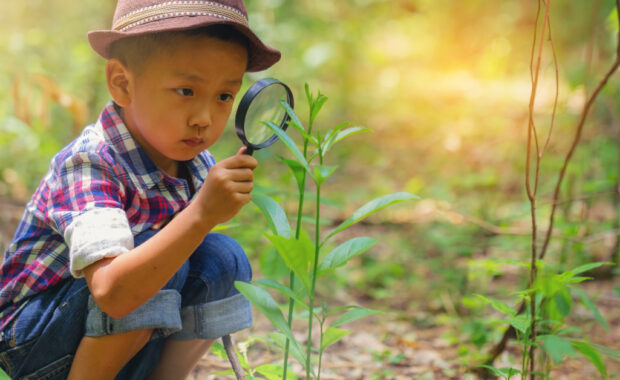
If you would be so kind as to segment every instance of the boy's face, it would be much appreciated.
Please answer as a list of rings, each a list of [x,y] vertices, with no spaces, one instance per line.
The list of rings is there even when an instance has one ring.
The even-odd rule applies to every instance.
[[[176,161],[182,161],[191,159],[212,145],[221,136],[231,112],[234,99],[240,89],[247,62],[247,52],[245,47],[237,43],[209,37],[181,38],[174,48],[167,52],[155,53],[138,73],[127,69],[127,92],[128,104],[123,105],[123,117],[128,129],[158,167],[170,174],[176,175]]]

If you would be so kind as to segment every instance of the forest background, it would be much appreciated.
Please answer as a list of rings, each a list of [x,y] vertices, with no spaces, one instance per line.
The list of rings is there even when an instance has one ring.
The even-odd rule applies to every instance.
[[[477,294],[495,297],[513,305],[513,294],[528,287],[532,216],[524,184],[530,95],[532,87],[530,63],[539,2],[523,0],[361,0],[321,1],[247,0],[250,22],[260,37],[283,52],[282,61],[266,72],[247,75],[244,87],[263,77],[276,77],[292,87],[300,117],[308,114],[303,84],[329,97],[316,124],[330,126],[347,121],[373,130],[352,137],[333,151],[330,164],[340,166],[338,174],[326,182],[322,223],[327,226],[340,222],[367,200],[391,192],[408,191],[422,199],[386,209],[355,227],[357,232],[380,239],[379,243],[318,286],[319,297],[332,302],[355,302],[386,313],[357,322],[354,333],[341,340],[324,378],[464,378],[471,363],[479,361],[501,337],[506,327],[496,322],[502,317]],[[109,97],[104,82],[104,61],[91,50],[85,35],[90,30],[108,28],[114,9],[114,1],[27,0],[0,4],[0,222],[0,250],[7,247],[25,203],[47,169],[50,158],[87,124],[94,121]],[[561,188],[553,234],[546,261],[558,272],[587,263],[617,259],[620,224],[618,185],[620,168],[620,82],[615,74],[594,102]],[[618,28],[614,0],[552,1],[549,14],[557,65],[557,112],[548,150],[541,162],[538,214],[540,228],[546,229],[557,175],[572,141],[584,104],[615,57]],[[581,328],[590,341],[618,349],[620,340],[620,296],[616,265],[582,287],[610,328],[605,330],[590,306],[576,306],[565,322]],[[257,209],[250,204],[224,231],[241,240],[255,266],[255,277],[285,278],[288,271],[263,235],[266,223]],[[276,155],[288,155],[285,147],[280,144],[256,154],[260,164],[257,174],[258,190],[275,197],[286,210],[295,213],[294,179]],[[533,116],[543,139],[547,136],[556,98],[556,69],[549,42],[545,44]],[[594,378],[600,372],[588,360],[569,357],[551,368],[553,378]],[[219,160],[235,152],[239,144],[232,123],[212,151]],[[511,345],[497,360],[508,366],[519,362],[519,348]],[[620,374],[614,355],[604,356],[610,378]],[[270,329],[259,320],[250,338]]]

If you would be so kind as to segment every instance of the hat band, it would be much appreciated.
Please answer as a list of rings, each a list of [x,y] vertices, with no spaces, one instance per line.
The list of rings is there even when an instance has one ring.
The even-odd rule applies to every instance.
[[[221,18],[236,21],[248,27],[248,20],[240,11],[232,7],[208,1],[171,1],[162,4],[141,8],[124,15],[115,22],[112,28],[114,30],[123,32],[142,24],[169,18],[189,16],[208,16]]]

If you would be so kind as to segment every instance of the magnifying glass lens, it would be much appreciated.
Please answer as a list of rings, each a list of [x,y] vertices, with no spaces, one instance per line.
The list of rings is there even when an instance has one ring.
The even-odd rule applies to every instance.
[[[287,101],[287,90],[281,85],[274,84],[267,87],[258,93],[251,103],[247,111],[245,122],[245,135],[248,142],[254,145],[258,145],[270,139],[274,134],[272,130],[262,122],[269,121],[279,126],[286,116],[286,110],[281,106],[280,101]]]

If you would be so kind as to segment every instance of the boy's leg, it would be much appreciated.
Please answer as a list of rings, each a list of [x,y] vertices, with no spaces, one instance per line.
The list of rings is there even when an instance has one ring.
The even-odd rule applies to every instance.
[[[87,302],[89,294],[86,282],[82,279],[77,280],[69,279],[29,299],[18,311],[15,317],[0,333],[0,367],[12,378],[37,378],[60,379],[66,378],[76,349],[84,332]]]
[[[70,379],[94,378],[109,379],[116,377],[118,379],[144,379],[157,364],[164,341],[163,337],[182,328],[182,323],[179,313],[181,305],[181,291],[186,281],[189,269],[189,262],[186,262],[157,294],[127,316],[115,319],[108,316],[100,310],[91,297],[89,301],[89,311],[86,323],[86,333],[81,341],[72,366]],[[139,245],[154,235],[158,231],[148,230],[134,237],[135,246]],[[92,377],[94,372],[98,377]]]
[[[215,340],[183,340],[167,339],[164,344],[160,360],[157,366],[148,378],[150,380],[185,379],[197,364],[200,358],[204,356]]]
[[[97,337],[84,337],[79,344],[68,378],[69,380],[80,379],[109,379],[114,378],[136,353],[140,351],[149,340],[153,331],[149,329],[147,330],[136,330],[125,333],[101,336]]]
[[[249,327],[252,321],[251,306],[248,300],[237,291],[234,285],[235,281],[250,281],[252,274],[249,262],[242,248],[231,238],[221,234],[213,233],[208,235],[189,260],[189,274],[182,292],[183,300],[181,314],[183,322],[183,330],[167,338],[158,365],[148,380],[158,379],[185,378],[218,337]]]

